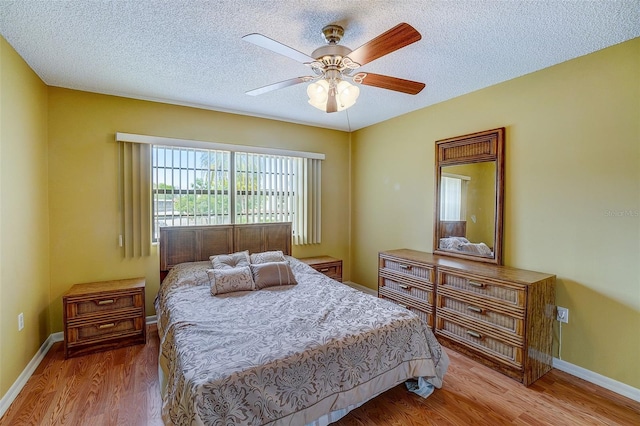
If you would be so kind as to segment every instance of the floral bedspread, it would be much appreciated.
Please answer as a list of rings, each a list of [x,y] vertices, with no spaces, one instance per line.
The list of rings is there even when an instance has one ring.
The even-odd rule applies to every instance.
[[[405,309],[332,280],[292,257],[288,259],[299,284],[216,296],[211,295],[207,269],[211,268],[210,262],[184,263],[172,269],[162,284],[155,302],[161,346],[159,361],[166,380],[163,391],[163,419],[167,425],[301,425],[309,423],[330,412],[361,403],[410,378],[422,377],[439,389],[449,360],[429,328],[416,316]]]

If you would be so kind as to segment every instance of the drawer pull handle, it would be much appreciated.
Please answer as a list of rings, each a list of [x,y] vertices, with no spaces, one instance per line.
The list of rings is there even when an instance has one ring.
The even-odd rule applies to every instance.
[[[401,269],[410,270],[412,269],[412,266],[410,265],[399,264],[399,266]]]
[[[100,300],[98,303],[98,305],[104,305],[111,304],[115,302],[115,299],[109,299],[105,300]]]
[[[329,268],[322,268],[324,269],[320,269],[319,272],[323,272],[321,273],[327,272],[331,269]]]
[[[474,286],[472,287],[483,288],[485,287],[485,285],[484,283],[480,283],[472,281],[468,281],[469,285]]]
[[[410,286],[402,284],[399,284],[399,286],[401,289],[408,290],[411,288]]]
[[[467,310],[477,313],[482,314],[484,314],[484,309],[472,306],[467,306]]]
[[[467,331],[466,333],[471,336],[475,338],[480,339],[482,338],[482,335],[479,333],[472,331]]]
[[[99,329],[104,329],[111,328],[115,326],[115,323],[111,323],[107,324],[103,324],[98,326]]]

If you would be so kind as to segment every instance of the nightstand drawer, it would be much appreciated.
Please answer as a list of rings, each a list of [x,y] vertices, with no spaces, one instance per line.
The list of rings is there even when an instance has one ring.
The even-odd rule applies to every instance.
[[[104,312],[108,312],[115,314],[135,308],[142,308],[144,301],[142,295],[138,290],[134,292],[108,293],[95,296],[74,297],[68,298],[66,307],[67,311],[67,319],[70,321],[77,319],[94,316]]]
[[[341,276],[341,269],[339,265],[327,265],[321,267],[315,268],[318,272],[322,273],[330,277],[337,277]]]
[[[317,271],[337,281],[342,282],[342,260],[338,259],[328,256],[318,256],[320,257],[301,258],[299,260],[308,265]]]
[[[103,318],[97,321],[89,322],[80,322],[76,324],[70,324],[67,329],[68,333],[67,345],[72,346],[75,344],[87,343],[92,341],[115,338],[132,335],[137,335],[141,334],[145,324],[143,318],[139,315],[119,318]]]

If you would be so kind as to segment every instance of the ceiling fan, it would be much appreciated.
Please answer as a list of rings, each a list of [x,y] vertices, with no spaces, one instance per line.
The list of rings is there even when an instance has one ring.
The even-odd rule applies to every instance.
[[[417,94],[425,87],[424,83],[383,75],[366,72],[353,73],[358,68],[381,57],[420,40],[421,34],[407,23],[401,23],[396,26],[374,38],[353,51],[347,47],[338,44],[344,35],[344,29],[338,25],[328,25],[323,28],[322,32],[327,44],[313,51],[310,56],[260,34],[254,33],[241,37],[246,41],[296,60],[310,67],[315,75],[298,77],[265,86],[245,92],[249,95],[254,96],[301,83],[311,82],[307,89],[310,104],[328,113],[344,110],[354,104],[359,94],[359,87],[350,84],[345,80],[350,80],[356,83],[396,91],[413,95]]]

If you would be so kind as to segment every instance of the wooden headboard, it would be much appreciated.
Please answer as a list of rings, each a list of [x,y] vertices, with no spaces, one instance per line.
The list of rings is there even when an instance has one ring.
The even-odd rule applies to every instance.
[[[466,221],[440,221],[440,228],[439,235],[441,238],[450,237],[466,237]]]
[[[192,226],[161,227],[159,240],[160,270],[160,276],[161,282],[171,268],[180,263],[209,260],[211,255],[226,254],[247,250],[252,253],[274,250],[280,250],[287,255],[291,255],[292,233],[291,223],[269,223],[226,225]]]

